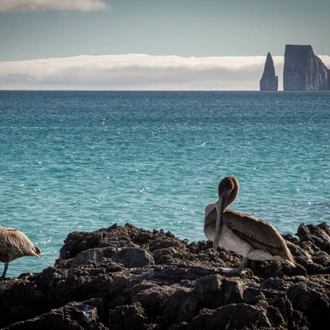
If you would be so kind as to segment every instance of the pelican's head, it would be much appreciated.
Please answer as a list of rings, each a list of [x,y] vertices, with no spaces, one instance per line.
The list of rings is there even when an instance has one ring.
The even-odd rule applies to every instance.
[[[217,202],[215,203],[217,211],[217,216],[214,237],[213,244],[213,248],[218,248],[219,244],[221,225],[223,214],[230,204],[236,199],[239,189],[239,184],[237,179],[233,176],[229,176],[221,180],[218,187],[218,194],[219,198]]]

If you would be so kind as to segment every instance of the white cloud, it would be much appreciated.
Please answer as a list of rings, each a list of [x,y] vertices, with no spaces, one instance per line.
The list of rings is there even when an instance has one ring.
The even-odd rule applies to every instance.
[[[324,64],[326,67],[330,69],[330,56],[324,55],[318,55],[318,56]]]
[[[202,57],[154,56],[139,54],[129,54],[127,55],[83,56],[64,58],[57,58],[9,62],[0,62],[0,89],[70,89],[75,90],[79,89],[88,90],[258,90],[266,56],[244,57]],[[283,66],[283,57],[273,57],[276,66]]]
[[[108,6],[101,0],[0,0],[0,12],[8,12],[27,11],[50,10],[54,10],[69,11],[76,10],[88,12],[89,11],[97,11],[105,9]]]
[[[32,89],[117,90],[259,90],[259,83],[264,67],[266,56],[210,57],[153,56],[140,54],[128,54],[126,55],[84,56],[61,58],[40,59],[27,61],[0,62],[0,89]],[[275,72],[279,77],[279,90],[282,90],[284,56],[273,56]],[[330,56],[317,55],[325,65],[330,69]]]

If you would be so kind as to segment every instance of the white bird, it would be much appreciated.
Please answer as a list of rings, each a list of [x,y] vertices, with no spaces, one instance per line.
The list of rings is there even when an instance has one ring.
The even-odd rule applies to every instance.
[[[228,206],[236,199],[239,189],[239,184],[237,179],[233,175],[225,178],[219,183],[218,190],[218,194],[219,198],[217,202],[207,205],[205,210],[204,227],[204,233],[207,238],[212,241],[215,249],[221,244],[225,249],[233,251],[243,256],[241,264],[238,268],[230,269],[222,269],[223,274],[240,274],[247,263],[248,259],[255,260],[276,260],[286,262],[294,267],[294,259],[285,241],[275,228],[275,227],[264,220],[250,215],[231,210],[227,210]]]
[[[26,235],[18,230],[12,229],[10,228],[0,227],[0,261],[4,263],[4,270],[2,275],[0,279],[4,279],[7,271],[9,262],[21,257],[26,256],[35,256],[39,257],[41,253],[38,247],[35,246]]]

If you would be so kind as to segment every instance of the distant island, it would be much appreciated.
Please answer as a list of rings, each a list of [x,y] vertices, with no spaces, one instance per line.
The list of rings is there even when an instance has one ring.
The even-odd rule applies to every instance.
[[[264,69],[262,77],[260,81],[260,90],[263,91],[277,91],[278,89],[278,76],[275,75],[275,69],[273,60],[271,55],[270,52],[268,52]]]
[[[313,48],[309,45],[286,45],[285,50],[284,64],[283,81],[283,91],[307,91],[330,90],[330,71],[314,53]],[[275,69],[272,57],[268,52],[264,69],[260,83],[260,91],[278,91],[278,78],[275,74]]]

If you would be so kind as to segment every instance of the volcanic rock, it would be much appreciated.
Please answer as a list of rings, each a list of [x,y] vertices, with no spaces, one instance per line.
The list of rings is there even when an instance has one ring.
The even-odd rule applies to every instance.
[[[330,90],[330,71],[314,53],[312,47],[309,45],[286,45],[285,52],[283,82],[283,87],[284,91]]]
[[[278,76],[275,76],[275,69],[273,59],[270,53],[271,52],[268,52],[265,64],[264,69],[261,80],[260,81],[260,91],[277,91],[278,87]]]
[[[129,224],[122,226],[115,225],[92,232],[73,232],[68,235],[54,265],[37,274],[23,274],[17,278],[10,278],[0,281],[0,327],[7,330],[42,329],[116,329],[120,330],[131,329],[179,329],[183,330],[206,329],[320,329],[327,323],[330,310],[330,231],[326,222],[316,226],[300,224],[296,237],[289,235],[283,236],[296,262],[296,267],[277,261],[249,261],[245,272],[240,276],[225,277],[219,272],[219,267],[236,267],[240,262],[240,256],[220,248],[215,252],[210,241],[202,241],[189,243],[161,230],[143,230]]]

